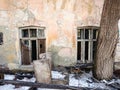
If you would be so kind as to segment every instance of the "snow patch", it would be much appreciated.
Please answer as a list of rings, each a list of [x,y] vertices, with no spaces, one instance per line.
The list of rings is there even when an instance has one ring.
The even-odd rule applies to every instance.
[[[64,76],[61,72],[55,71],[50,72],[52,73],[52,78],[55,79],[64,79],[65,78],[65,74]]]
[[[79,80],[74,77],[74,74],[70,74],[69,77],[69,85],[72,86],[79,86],[78,82]]]
[[[16,90],[14,89],[15,87],[16,86],[9,84],[5,84],[7,85],[0,86],[0,90]]]
[[[5,73],[4,78],[6,80],[13,80],[15,77],[15,75],[6,75]]]
[[[99,83],[98,83],[93,80],[92,72],[86,73],[84,72],[83,74],[79,74],[77,75],[73,74],[69,74],[69,84],[70,86],[83,87],[92,88],[97,90],[97,88],[102,89],[113,90],[117,90],[113,88],[108,86],[109,84],[116,83],[120,84],[120,79],[113,79],[109,81],[103,80],[99,81]],[[18,87],[20,88],[15,88],[15,85],[7,84],[3,85],[1,85],[0,88],[0,90],[29,90],[30,87],[24,86]],[[65,77],[66,76],[61,73],[63,72],[54,71],[50,72],[52,73],[52,78],[57,79],[64,79]],[[4,79],[7,80],[14,80],[15,76],[16,75],[6,75],[5,73]],[[36,81],[35,77],[29,79],[28,78],[24,78],[24,79],[18,81],[34,82]],[[55,89],[40,88],[37,89],[40,90],[53,90]]]

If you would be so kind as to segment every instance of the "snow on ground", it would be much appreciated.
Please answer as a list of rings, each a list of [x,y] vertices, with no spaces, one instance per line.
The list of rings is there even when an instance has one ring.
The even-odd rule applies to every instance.
[[[11,84],[8,84],[0,86],[0,90],[27,90],[31,87],[24,86],[17,88],[14,87],[16,86]],[[15,77],[15,75],[6,75],[5,73],[4,78],[6,80],[13,80]],[[21,80],[18,81],[20,81],[33,82],[37,81],[36,80],[34,77],[29,79],[27,78],[25,78]]]
[[[4,78],[6,80],[13,80],[15,77],[15,75],[6,75],[5,73]]]
[[[114,80],[116,79],[113,79],[110,81],[103,80],[98,83],[93,81],[92,76],[92,72],[87,73],[83,72],[85,73],[76,76],[75,74],[69,74],[69,84],[70,86],[83,87],[93,88],[97,90],[96,88],[106,89],[111,90],[118,90],[116,89],[112,89],[106,85],[108,84],[115,83],[115,82],[120,84],[120,79]],[[23,86],[18,88],[15,88],[15,85],[7,84],[6,85],[2,85],[0,86],[0,90],[27,90],[31,87],[24,86],[23,88]],[[61,72],[55,71],[50,72],[52,73],[52,78],[57,79],[63,79],[65,78],[65,74],[64,76]],[[13,75],[6,75],[3,77],[5,77],[4,79],[8,80],[12,80],[16,77]],[[30,79],[26,78],[25,78],[19,81],[35,82],[36,80],[34,77]],[[44,89],[38,88],[38,90],[55,90],[53,89]]]
[[[113,90],[117,90],[119,89],[115,89],[113,88],[108,86],[109,84],[116,83],[120,84],[120,79],[115,79],[117,80],[113,79],[109,81],[103,80],[99,81],[99,83],[98,83],[94,81],[93,80],[92,72],[86,73],[85,72],[81,75],[80,75],[76,78],[74,74],[70,74],[69,77],[69,85],[72,86],[82,87],[86,87],[95,89],[99,88],[102,89]]]
[[[15,88],[15,85],[7,84],[5,85],[0,86],[0,90],[27,90],[31,87],[24,86],[19,88]]]
[[[52,78],[57,79],[62,79],[62,81],[65,77],[66,76],[61,73],[63,72],[54,71],[50,72],[52,73]]]

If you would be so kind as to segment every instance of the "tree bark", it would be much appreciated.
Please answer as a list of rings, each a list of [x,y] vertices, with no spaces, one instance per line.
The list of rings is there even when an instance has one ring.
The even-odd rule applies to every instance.
[[[120,13],[120,0],[105,0],[104,3],[102,14],[100,28],[101,26],[99,33],[97,42],[97,46],[96,50],[94,66],[94,71],[93,73],[94,77],[101,80],[102,79],[108,79],[112,78],[113,72],[114,57],[115,53],[114,55],[116,45],[118,40],[118,22],[120,15],[119,17]]]

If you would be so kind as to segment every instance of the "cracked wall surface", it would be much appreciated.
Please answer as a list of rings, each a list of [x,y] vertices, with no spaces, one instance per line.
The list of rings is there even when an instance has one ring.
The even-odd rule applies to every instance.
[[[99,26],[100,24],[101,14],[104,0],[0,0],[0,32],[3,32],[4,36],[4,44],[0,46],[0,63],[5,64],[12,63],[21,64],[20,48],[19,41],[19,27],[33,25],[38,26],[42,26],[46,27],[45,33],[46,33],[46,50],[52,52],[52,58],[55,65],[61,65],[66,66],[73,65],[76,63],[77,59],[77,35],[77,27],[82,26]]]

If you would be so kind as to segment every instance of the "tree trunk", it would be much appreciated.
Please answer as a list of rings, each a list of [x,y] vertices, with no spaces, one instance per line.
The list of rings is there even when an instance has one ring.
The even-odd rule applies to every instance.
[[[94,71],[93,73],[94,77],[101,80],[102,79],[108,79],[112,78],[113,72],[114,55],[115,49],[117,43],[118,37],[118,22],[120,11],[120,0],[105,0],[104,3],[103,10],[102,14],[100,27],[101,27],[100,31],[99,32],[97,43],[96,53],[95,57],[94,61],[95,59],[94,66]]]

